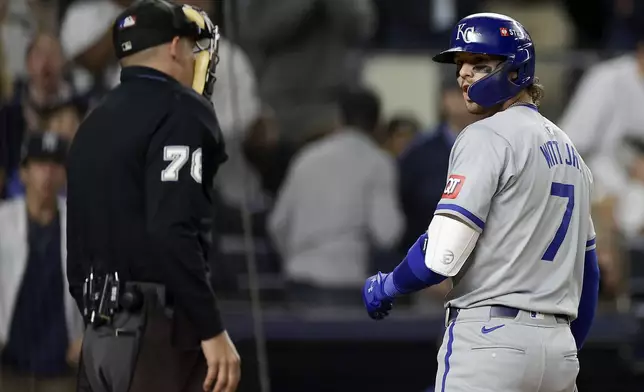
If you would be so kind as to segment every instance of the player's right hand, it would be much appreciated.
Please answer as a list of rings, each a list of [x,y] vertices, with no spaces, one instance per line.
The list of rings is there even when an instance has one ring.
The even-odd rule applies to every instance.
[[[207,363],[207,374],[203,386],[205,392],[235,392],[240,379],[241,372],[240,365],[240,357],[236,349],[227,332],[225,331],[210,339],[201,342],[201,347]]]
[[[368,278],[363,289],[363,298],[364,304],[370,317],[375,320],[380,320],[388,315],[393,306],[393,298],[386,295],[384,291],[384,284],[385,278],[389,275],[378,272],[378,274]]]

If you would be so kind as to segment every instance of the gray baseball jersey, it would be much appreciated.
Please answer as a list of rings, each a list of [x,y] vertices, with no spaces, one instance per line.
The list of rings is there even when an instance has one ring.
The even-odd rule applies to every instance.
[[[466,263],[454,278],[454,287],[447,297],[447,307],[470,308],[488,305],[503,305],[530,311],[553,314],[565,314],[575,318],[581,294],[585,251],[593,247],[595,234],[590,216],[590,205],[592,174],[565,133],[530,105],[516,105],[471,125],[459,134],[451,153],[447,185],[435,213],[454,216],[466,222],[481,233],[476,246]]]

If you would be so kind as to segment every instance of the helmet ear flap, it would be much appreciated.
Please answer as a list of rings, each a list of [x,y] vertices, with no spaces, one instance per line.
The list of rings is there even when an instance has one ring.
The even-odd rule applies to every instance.
[[[472,101],[485,108],[491,107],[503,102],[519,93],[522,87],[510,80],[511,73],[514,68],[512,58],[508,58],[505,62],[500,65],[497,69],[488,75],[472,84],[468,89],[468,96]]]
[[[516,82],[520,85],[524,86],[529,83],[533,78],[532,74],[531,76],[531,71],[528,63],[523,63],[520,67],[518,73]]]

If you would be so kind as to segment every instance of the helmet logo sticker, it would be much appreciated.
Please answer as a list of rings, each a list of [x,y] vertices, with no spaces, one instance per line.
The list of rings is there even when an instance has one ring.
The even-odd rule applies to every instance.
[[[461,40],[461,39],[466,43],[470,43],[474,41],[475,39],[474,34],[475,36],[475,31],[473,26],[468,27],[467,28],[465,23],[458,25],[456,40]]]

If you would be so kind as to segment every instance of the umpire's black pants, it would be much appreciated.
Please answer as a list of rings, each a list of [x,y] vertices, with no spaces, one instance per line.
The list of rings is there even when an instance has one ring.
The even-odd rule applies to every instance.
[[[198,340],[192,339],[187,343],[185,337],[193,334],[186,330],[184,318],[176,314],[174,318],[167,317],[162,308],[148,306],[146,327],[141,339],[137,357],[133,355],[134,373],[129,390],[125,386],[127,382],[113,381],[119,378],[119,366],[127,362],[131,356],[123,349],[119,354],[119,347],[114,342],[119,338],[107,334],[102,335],[94,333],[87,334],[79,369],[77,392],[201,392],[207,368]],[[101,390],[90,387],[90,380],[94,380],[94,385],[101,384]],[[101,345],[105,348],[101,354],[93,355],[97,350],[101,351]],[[109,366],[117,366],[115,371],[110,371]],[[104,374],[96,368],[106,369]],[[101,360],[105,364],[95,364]]]

